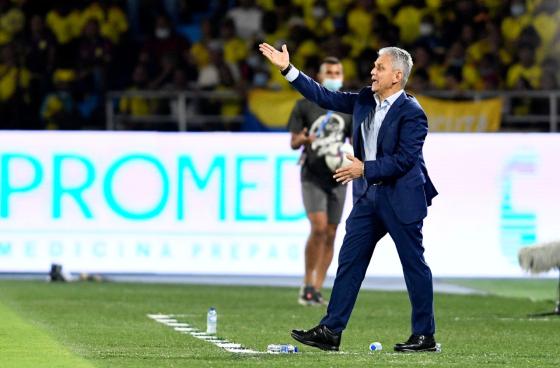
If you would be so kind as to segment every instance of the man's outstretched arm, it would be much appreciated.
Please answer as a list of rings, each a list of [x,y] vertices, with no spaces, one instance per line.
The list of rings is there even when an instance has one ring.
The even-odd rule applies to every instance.
[[[278,68],[290,83],[306,98],[311,101],[328,110],[338,111],[343,113],[352,114],[354,105],[358,95],[357,93],[343,92],[334,92],[327,89],[291,65],[289,61],[289,54],[286,45],[282,45],[282,51],[279,51],[267,43],[261,43],[258,48],[264,56],[274,65]]]

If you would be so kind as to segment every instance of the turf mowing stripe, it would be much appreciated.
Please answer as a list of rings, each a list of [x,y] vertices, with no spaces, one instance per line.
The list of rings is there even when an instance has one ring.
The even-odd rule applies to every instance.
[[[46,333],[29,322],[21,318],[9,308],[0,303],[0,351],[0,366],[3,368],[24,368],[53,367],[62,368],[66,367],[71,368],[93,368],[94,366],[85,360],[73,354],[53,339]]]
[[[232,353],[241,354],[262,354],[262,352],[246,348],[240,344],[234,343],[199,330],[191,326],[187,323],[179,323],[172,315],[156,314],[148,314],[147,316],[155,321],[163,324],[174,329],[176,331],[184,334],[188,334],[198,339],[209,342],[220,348]]]

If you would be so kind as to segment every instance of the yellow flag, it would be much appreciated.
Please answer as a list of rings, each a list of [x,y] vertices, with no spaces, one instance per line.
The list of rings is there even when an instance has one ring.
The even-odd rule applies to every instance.
[[[260,89],[255,89],[249,92],[248,101],[249,109],[253,115],[255,115],[261,123],[271,128],[279,128],[286,127],[291,113],[297,100],[303,98],[297,91],[272,91]]]
[[[423,96],[416,96],[418,101],[424,109],[428,117],[430,131],[449,132],[494,132],[500,130],[503,102],[501,98],[493,98],[477,101],[452,101]]]

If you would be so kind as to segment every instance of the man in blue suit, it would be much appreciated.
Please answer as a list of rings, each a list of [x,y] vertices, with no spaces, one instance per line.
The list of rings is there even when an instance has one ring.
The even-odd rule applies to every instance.
[[[336,171],[334,178],[341,183],[353,182],[353,208],[346,222],[346,233],[339,255],[339,264],[326,316],[321,320],[319,325],[309,330],[292,330],[292,337],[305,344],[325,350],[338,350],[342,332],[346,327],[372,255],[377,242],[388,233],[395,243],[402,266],[412,308],[412,334],[406,342],[396,344],[394,350],[414,352],[436,351],[432,277],[430,269],[424,259],[422,228],[427,209],[437,192],[428,175],[422,152],[423,145],[428,131],[427,117],[414,97],[406,94],[404,89],[412,67],[412,59],[408,51],[395,47],[382,48],[371,72],[371,85],[356,93],[329,91],[290,64],[286,45],[279,51],[265,43],[259,45],[260,52],[273,63],[293,86],[306,98],[326,109],[352,114],[354,123],[353,138],[355,157],[348,155],[352,163]]]

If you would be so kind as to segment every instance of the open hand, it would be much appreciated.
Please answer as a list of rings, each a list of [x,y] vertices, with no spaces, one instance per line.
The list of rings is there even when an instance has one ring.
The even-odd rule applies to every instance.
[[[274,65],[280,69],[281,71],[287,68],[290,64],[289,59],[289,55],[286,44],[282,45],[282,51],[280,52],[270,45],[266,43],[259,44],[259,49],[264,56]]]
[[[361,177],[363,174],[364,166],[363,162],[356,158],[351,154],[347,154],[346,158],[353,162],[345,167],[340,168],[335,171],[335,175],[332,177],[338,182],[342,182],[342,184],[346,184],[354,179]]]

